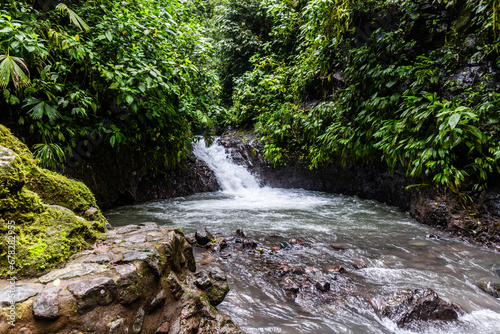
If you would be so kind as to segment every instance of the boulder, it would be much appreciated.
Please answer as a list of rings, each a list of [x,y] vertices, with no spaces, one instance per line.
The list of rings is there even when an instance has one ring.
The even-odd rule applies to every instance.
[[[58,296],[61,289],[60,287],[52,287],[44,290],[36,296],[33,302],[33,314],[36,319],[54,320],[59,318],[59,308]]]
[[[407,290],[396,293],[395,297],[383,304],[373,305],[379,316],[388,318],[395,322],[400,328],[409,328],[417,321],[436,321],[434,320],[449,321],[456,320],[461,309],[457,306],[443,300],[432,290],[428,289],[423,289]]]
[[[200,228],[202,229],[198,229],[195,234],[195,238],[198,244],[202,246],[204,246],[206,245],[214,239],[214,236],[205,228]]]
[[[117,294],[117,286],[115,282],[112,278],[102,277],[101,278],[81,280],[68,285],[68,290],[73,294],[77,301],[78,309],[78,314],[82,315],[92,310],[97,306],[104,306],[109,304],[113,301]]]

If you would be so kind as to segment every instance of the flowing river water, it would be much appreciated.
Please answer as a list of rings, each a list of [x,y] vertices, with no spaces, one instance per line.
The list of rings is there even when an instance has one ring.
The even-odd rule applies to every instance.
[[[461,242],[442,233],[438,230],[418,223],[406,213],[387,205],[354,197],[302,190],[261,187],[258,182],[246,169],[231,162],[224,149],[216,144],[206,148],[202,142],[195,146],[195,155],[206,162],[215,172],[222,190],[214,193],[206,193],[114,209],[106,212],[109,223],[116,226],[152,221],[162,225],[181,228],[187,234],[192,234],[201,227],[206,227],[209,231],[229,235],[240,229],[260,244],[273,244],[269,236],[278,234],[286,238],[299,238],[308,242],[309,247],[295,247],[287,252],[287,258],[316,268],[326,268],[332,265],[341,265],[348,269],[350,283],[357,292],[344,298],[340,306],[333,307],[304,298],[288,299],[278,285],[262,280],[262,274],[220,259],[207,265],[220,265],[227,274],[231,289],[224,302],[216,308],[229,315],[246,333],[306,333],[310,334],[331,333],[447,333],[488,334],[500,333],[500,300],[483,292],[473,284],[476,279],[494,276],[491,270],[492,266],[500,263],[500,255],[493,251]],[[458,321],[425,326],[413,331],[398,328],[394,323],[386,318],[381,319],[358,297],[388,299],[398,291],[417,288],[431,288],[443,299],[460,305],[467,312],[459,317]],[[363,260],[368,267],[354,270],[350,264],[354,260]],[[332,250],[331,243],[344,247],[342,251]],[[440,239],[428,238],[429,234],[438,235]],[[197,259],[201,258],[201,251],[197,251]]]

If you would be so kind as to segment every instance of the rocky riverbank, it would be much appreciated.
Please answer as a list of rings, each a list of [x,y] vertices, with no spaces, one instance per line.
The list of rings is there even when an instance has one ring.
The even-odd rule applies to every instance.
[[[415,186],[420,182],[406,176],[406,171],[398,167],[391,173],[384,164],[369,165],[355,165],[343,166],[338,162],[327,163],[316,170],[311,170],[299,161],[290,161],[286,166],[272,166],[265,161],[262,149],[264,144],[256,138],[254,133],[235,131],[224,133],[219,139],[219,143],[225,147],[235,162],[246,166],[265,185],[284,188],[300,188],[356,196],[367,199],[372,199],[392,205],[408,212],[421,223],[435,226],[448,232],[461,239],[487,246],[500,251],[500,194],[494,186],[489,192],[479,193],[470,193],[461,198],[447,192],[423,186]]]
[[[138,225],[130,225],[106,232],[103,239],[95,243],[91,248],[73,255],[71,262],[61,268],[52,270],[39,278],[21,281],[11,284],[5,280],[1,281],[0,300],[1,309],[0,320],[0,333],[45,333],[117,333],[162,333],[166,334],[195,333],[244,333],[228,317],[218,312],[215,308],[230,290],[224,273],[216,268],[197,271],[192,248],[186,240],[182,231],[160,227],[154,223],[143,223]],[[14,312],[8,307],[15,302]]]

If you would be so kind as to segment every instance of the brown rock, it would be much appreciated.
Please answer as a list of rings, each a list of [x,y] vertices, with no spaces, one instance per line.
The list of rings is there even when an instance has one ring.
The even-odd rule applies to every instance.
[[[355,260],[353,266],[355,269],[359,269],[366,268],[367,266],[365,262],[361,260]]]
[[[156,330],[155,334],[168,334],[169,328],[170,330],[170,326],[169,322],[165,322]]]
[[[345,273],[347,272],[345,268],[343,266],[337,265],[335,265],[328,268],[327,269],[328,272],[331,273]]]

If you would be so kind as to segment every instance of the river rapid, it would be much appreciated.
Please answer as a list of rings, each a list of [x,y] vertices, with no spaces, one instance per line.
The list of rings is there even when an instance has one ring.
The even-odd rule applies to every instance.
[[[247,333],[453,333],[481,334],[500,333],[500,301],[480,290],[474,283],[477,279],[494,276],[491,267],[500,263],[500,254],[490,250],[464,243],[441,232],[437,229],[419,224],[405,212],[378,202],[353,197],[294,189],[261,188],[258,181],[244,168],[233,163],[222,147],[215,144],[208,148],[201,142],[194,147],[196,156],[205,161],[215,173],[222,190],[214,193],[206,193],[114,209],[104,213],[112,226],[119,226],[149,221],[172,227],[179,227],[187,234],[192,234],[201,227],[205,227],[214,234],[233,235],[238,228],[263,247],[277,246],[272,236],[278,235],[285,240],[296,238],[306,241],[308,245],[287,250],[287,260],[326,270],[331,265],[341,265],[349,271],[349,284],[355,287],[354,293],[333,306],[305,298],[289,299],[277,284],[263,279],[262,274],[215,255],[213,262],[197,266],[221,266],[227,274],[231,289],[224,302],[216,308],[229,315]],[[466,311],[457,321],[423,326],[412,330],[399,329],[390,319],[378,317],[365,301],[372,299],[389,299],[397,290],[431,288],[444,300],[458,304]],[[354,260],[362,260],[367,268],[355,269],[351,266]],[[202,260],[207,255],[198,250],[197,257]],[[341,250],[331,249],[333,245]]]

